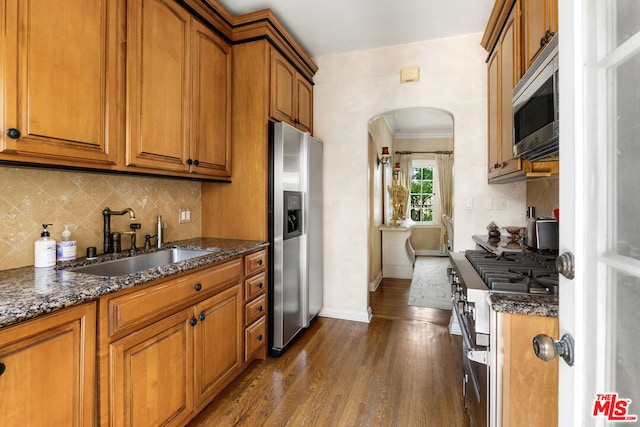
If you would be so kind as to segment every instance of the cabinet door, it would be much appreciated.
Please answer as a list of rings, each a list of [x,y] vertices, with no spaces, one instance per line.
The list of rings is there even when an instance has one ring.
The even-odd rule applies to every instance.
[[[193,101],[190,158],[193,162],[191,170],[200,174],[228,177],[231,175],[231,135],[230,131],[231,73],[231,48],[211,30],[197,20],[193,19],[193,35],[192,44],[193,66]]]
[[[499,151],[499,111],[502,111],[499,107],[499,81],[500,51],[496,49],[489,60],[488,65],[488,173],[489,179],[499,175],[500,170],[498,149]]]
[[[94,426],[95,340],[95,304],[88,304],[68,309],[39,319],[31,320],[0,332],[0,417],[2,426]]]
[[[293,125],[296,111],[296,101],[295,97],[296,83],[296,71],[283,56],[274,49],[271,52],[271,111],[271,116],[277,120],[288,122]]]
[[[500,152],[499,150],[500,175],[511,173],[521,169],[521,159],[514,159],[513,150],[513,89],[520,77],[519,18],[518,4],[516,3],[506,23],[496,48],[500,50],[499,105]]]
[[[515,426],[547,426],[558,425],[558,358],[551,363],[542,361],[535,356],[532,345],[533,337],[538,334],[547,334],[555,339],[559,339],[558,319],[528,315],[514,314],[502,314],[504,320],[503,325],[504,342],[503,347],[503,424]]]
[[[112,380],[110,394],[112,401],[110,419],[113,426],[139,426],[182,425],[193,409],[193,341],[192,310],[188,309],[169,317],[113,343],[109,347]]]
[[[197,400],[197,404],[203,401],[226,385],[237,372],[242,362],[243,304],[240,283],[200,303],[195,306],[195,315],[198,320],[195,330],[195,377]]]
[[[294,119],[295,126],[303,131],[312,132],[313,108],[313,93],[311,84],[306,81],[300,74],[297,74],[297,104],[296,102],[297,113]]]
[[[115,146],[119,139],[117,117],[117,75],[118,71],[117,38],[118,27],[117,0],[66,0],[62,3],[48,0],[6,0],[0,8],[0,68],[0,93],[4,92],[0,117],[0,158],[30,162],[43,162],[96,167],[113,164],[116,158]],[[21,134],[12,138],[7,135],[9,128]]]
[[[522,0],[523,32],[524,41],[523,39],[524,52],[523,54],[525,70],[529,68],[539,54],[549,41],[547,34],[555,34],[558,30],[558,4],[557,0]]]
[[[127,165],[177,171],[188,171],[188,167],[191,94],[191,50],[190,14],[173,0],[140,0],[128,2],[127,19],[127,85],[126,92],[127,122]]]

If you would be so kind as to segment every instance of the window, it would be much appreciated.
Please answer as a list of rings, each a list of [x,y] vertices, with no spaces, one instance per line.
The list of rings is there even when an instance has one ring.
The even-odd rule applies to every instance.
[[[434,190],[436,186],[436,172],[435,161],[414,161],[412,166],[412,177],[410,195],[410,217],[413,221],[429,223],[439,223],[439,198],[435,195]]]

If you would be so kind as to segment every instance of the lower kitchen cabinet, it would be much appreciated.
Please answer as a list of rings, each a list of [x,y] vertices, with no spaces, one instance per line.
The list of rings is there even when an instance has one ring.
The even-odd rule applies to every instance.
[[[245,349],[244,360],[248,362],[254,359],[266,359],[267,331],[267,322],[266,318],[267,308],[267,290],[268,286],[266,269],[267,263],[267,249],[263,249],[247,256],[245,262],[245,292],[244,325],[246,326],[245,333]]]
[[[502,387],[502,425],[509,426],[545,427],[558,424],[558,358],[552,362],[546,362],[536,357],[532,346],[533,337],[538,334],[546,334],[557,340],[559,333],[558,319],[531,315],[499,313],[499,320],[502,324],[503,350]]]
[[[245,336],[246,284],[245,277],[250,272],[251,278],[264,276],[266,268],[266,250],[262,250],[176,277],[156,281],[137,289],[131,289],[102,297],[99,304],[100,425],[120,426],[183,425],[205,406],[247,366]],[[256,357],[262,347],[251,344],[252,354]],[[264,304],[260,319],[265,324],[266,304]],[[264,296],[265,290],[261,290],[260,295],[250,297],[252,301]],[[261,341],[266,342],[265,332]]]
[[[66,309],[0,331],[0,422],[2,426],[94,426],[95,384],[95,321],[95,302]]]
[[[193,380],[193,328],[189,323],[193,310],[183,310],[182,312],[157,322],[110,345],[109,351],[111,378],[111,390],[112,402],[110,418],[110,425],[123,426],[181,425],[194,409],[193,389],[191,385]]]
[[[204,301],[115,342],[110,346],[111,370],[113,374],[113,402],[111,420],[114,425],[181,425],[192,413],[194,408],[225,386],[238,370],[242,362],[242,332],[241,323],[242,309],[240,285],[236,285]]]
[[[198,320],[198,324],[194,327],[195,337],[195,366],[196,406],[205,401],[226,386],[237,372],[242,363],[243,336],[242,315],[243,306],[240,283],[204,301],[195,307],[195,316]]]

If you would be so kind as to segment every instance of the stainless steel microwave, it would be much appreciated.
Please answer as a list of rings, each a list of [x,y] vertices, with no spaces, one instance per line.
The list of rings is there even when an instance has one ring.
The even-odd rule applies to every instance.
[[[514,145],[513,150],[514,156],[529,160],[541,160],[558,154],[559,150],[558,73],[558,33],[548,44],[514,89],[513,104],[514,125],[513,134]]]

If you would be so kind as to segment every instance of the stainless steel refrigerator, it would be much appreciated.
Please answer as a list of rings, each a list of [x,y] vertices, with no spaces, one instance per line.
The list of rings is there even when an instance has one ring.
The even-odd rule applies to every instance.
[[[319,312],[322,307],[323,278],[322,233],[322,168],[323,146],[321,142],[287,124],[281,122],[270,124],[269,169],[269,237],[270,244],[269,259],[269,354],[278,357],[290,342],[302,331]]]

